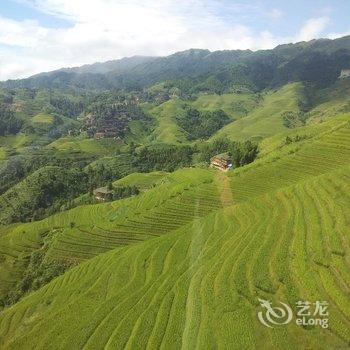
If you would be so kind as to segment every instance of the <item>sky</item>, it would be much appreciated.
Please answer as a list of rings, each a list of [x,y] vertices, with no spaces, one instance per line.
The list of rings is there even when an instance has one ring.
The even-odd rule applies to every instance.
[[[234,49],[249,49],[253,50],[273,48],[279,44],[309,40],[316,38],[335,38],[350,34],[350,0],[249,0],[110,0],[0,0],[0,80],[23,78],[40,72],[121,58],[136,55],[161,56],[192,48],[200,48],[213,50]]]

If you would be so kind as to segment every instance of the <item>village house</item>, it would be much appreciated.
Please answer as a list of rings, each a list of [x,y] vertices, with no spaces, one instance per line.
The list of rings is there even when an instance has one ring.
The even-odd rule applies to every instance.
[[[113,191],[108,189],[107,187],[101,187],[94,190],[93,193],[96,199],[100,201],[104,201],[109,199],[112,198],[113,194]]]
[[[350,77],[350,69],[342,69],[339,77],[341,79]]]
[[[111,129],[107,129],[99,130],[99,131],[95,133],[94,137],[95,139],[112,138],[116,138],[114,137],[118,136],[118,131],[116,129],[112,128]]]
[[[210,167],[218,169],[223,171],[227,171],[232,168],[232,159],[226,154],[219,154],[221,155],[217,155],[212,158],[210,163]]]

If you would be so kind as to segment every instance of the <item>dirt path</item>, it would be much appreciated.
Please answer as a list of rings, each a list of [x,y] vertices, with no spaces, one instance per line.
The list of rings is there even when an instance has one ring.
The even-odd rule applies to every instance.
[[[224,208],[225,207],[230,206],[234,204],[233,196],[232,191],[230,184],[230,179],[227,175],[227,174],[221,171],[217,171],[216,175],[215,173],[214,181],[217,187],[220,197],[221,202]]]

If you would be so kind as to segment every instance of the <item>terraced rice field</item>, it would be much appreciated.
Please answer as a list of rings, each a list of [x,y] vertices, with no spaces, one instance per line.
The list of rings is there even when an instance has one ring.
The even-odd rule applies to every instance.
[[[4,296],[16,282],[20,279],[27,264],[28,255],[34,250],[40,248],[42,242],[41,231],[33,231],[27,234],[19,226],[16,230],[12,225],[8,228],[0,230],[0,298]]]
[[[33,135],[18,134],[16,135],[12,135],[0,136],[0,160],[4,160],[11,156],[11,155],[25,151],[26,147],[33,143],[38,144],[38,145],[46,141],[44,137],[40,137]]]
[[[5,312],[0,323],[0,334],[5,336],[2,346],[9,349],[32,345],[39,349],[96,349],[215,348],[272,348],[285,349],[308,348],[346,348],[350,341],[350,305],[348,297],[349,272],[347,259],[349,252],[349,196],[335,199],[333,194],[341,189],[349,193],[349,165],[338,170],[240,204],[232,206],[195,221],[175,233],[107,253],[75,268]],[[277,301],[281,300],[292,305],[299,300],[327,300],[330,304],[329,329],[313,328],[305,329],[292,323],[272,330],[263,326],[257,321],[258,297]],[[27,324],[24,333],[21,324]]]
[[[282,151],[286,153],[282,156],[277,152],[257,163],[232,175],[232,185],[235,189],[235,199],[240,201],[248,199],[254,196],[296,183],[312,176],[320,175],[333,170],[341,166],[349,164],[350,160],[349,134],[349,120],[341,122],[338,118],[338,125],[314,138],[311,142],[308,141],[289,145]]]
[[[34,348],[39,349],[214,349],[218,348],[241,349],[323,349],[348,348],[350,344],[350,139],[350,121],[344,117],[338,121],[337,127],[329,128],[307,140],[283,147],[249,166],[228,174],[198,169],[182,170],[173,174],[173,181],[161,185],[136,198],[100,205],[81,207],[52,217],[41,222],[9,228],[7,234],[30,237],[36,245],[34,233],[49,227],[61,230],[50,250],[52,258],[87,260],[2,313],[0,317],[0,347],[6,349]],[[326,300],[329,304],[329,328],[324,329],[318,326],[301,327],[293,323],[269,329],[258,322],[257,313],[261,308],[257,298],[288,303],[292,308],[298,300]]]
[[[114,187],[131,186],[136,186],[139,190],[143,191],[149,189],[153,187],[158,183],[165,177],[169,174],[168,173],[161,171],[154,171],[156,172],[146,173],[133,173],[129,175],[114,182],[113,185]]]
[[[195,217],[201,217],[222,207],[216,188],[211,182],[212,173],[208,171],[202,171],[203,180],[201,185],[197,180],[192,185],[185,176],[181,183],[175,184],[171,183],[162,185],[135,199],[129,199],[110,204],[90,206],[86,207],[84,215],[80,209],[71,211],[68,216],[64,213],[53,217],[39,224],[41,228],[59,227],[63,230],[57,236],[49,251],[49,256],[54,259],[61,259],[84,260],[111,249],[128,244],[135,243],[159,236],[175,230],[189,222]],[[70,227],[70,222],[74,222],[74,228]],[[199,170],[195,176],[199,176]]]
[[[157,121],[157,125],[152,135],[152,140],[159,142],[169,143],[186,142],[186,132],[179,127],[176,122],[175,117],[183,112],[183,108],[184,102],[179,99],[174,98],[148,111]]]
[[[350,103],[348,98],[350,91],[350,81],[346,79],[337,80],[334,85],[328,88],[318,91],[314,99],[315,108],[312,109],[311,113],[311,120],[316,119],[325,119],[331,117],[340,113],[350,112]]]
[[[27,224],[19,224],[0,230],[0,263],[0,268],[7,271],[6,276],[0,276],[0,280],[3,288],[0,292],[0,298],[16,282],[23,271],[28,255],[43,244],[43,239],[40,234],[53,233],[55,237],[47,253],[47,259],[51,259],[76,263],[90,258],[114,248],[139,242],[159,236],[175,230],[197,217],[203,217],[213,210],[217,210],[223,206],[216,188],[213,183],[214,172],[200,169],[185,169],[168,176],[167,181],[163,184],[135,198],[127,199],[111,203],[83,206],[53,216],[41,221]],[[33,247],[29,245],[29,249],[23,250],[23,241],[35,242]],[[7,275],[13,277],[7,279]]]
[[[110,139],[94,140],[96,139],[81,139],[74,137],[63,137],[51,143],[46,147],[53,148],[58,150],[62,150],[79,151],[94,155],[105,155],[112,154],[122,145],[118,141]]]
[[[46,114],[37,114],[31,119],[32,123],[52,124],[54,121],[54,117],[52,115]]]
[[[214,94],[210,94],[202,95],[192,103],[193,107],[200,110],[207,111],[213,111],[221,109],[230,116],[235,119],[238,119],[245,116],[259,105],[260,101],[256,95],[249,93],[243,93],[239,94],[235,93],[225,94],[220,95]]]
[[[19,135],[14,135],[0,136],[0,147],[17,148],[23,147],[26,142],[28,141],[29,137],[23,134],[17,134]]]
[[[303,87],[301,83],[292,83],[294,84],[289,84],[274,92],[270,92],[264,96],[264,98],[260,105],[245,117],[238,120],[225,126],[215,134],[212,138],[223,137],[227,137],[233,140],[240,140],[253,139],[260,140],[278,133],[282,132],[286,129],[283,124],[281,114],[286,111],[299,111],[299,101],[303,99]]]

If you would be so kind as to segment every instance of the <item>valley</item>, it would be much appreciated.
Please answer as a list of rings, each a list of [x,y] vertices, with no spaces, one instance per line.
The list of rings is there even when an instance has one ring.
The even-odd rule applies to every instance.
[[[107,63],[47,73],[22,80],[0,83],[0,349],[345,349],[350,345],[350,130],[349,77],[339,78],[350,55],[349,36],[340,39],[299,43],[256,52],[191,50],[160,58],[142,58]],[[327,302],[329,327],[296,324],[296,313],[292,321],[267,327],[257,318],[263,309],[261,299],[276,305],[283,303],[296,311],[300,301]],[[318,54],[320,65],[311,70],[309,65],[313,56]],[[218,157],[228,160],[223,167],[212,166]]]

